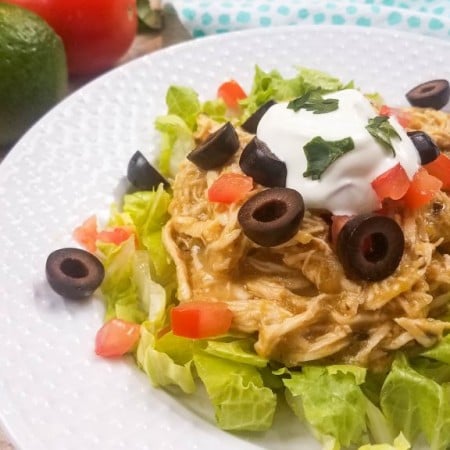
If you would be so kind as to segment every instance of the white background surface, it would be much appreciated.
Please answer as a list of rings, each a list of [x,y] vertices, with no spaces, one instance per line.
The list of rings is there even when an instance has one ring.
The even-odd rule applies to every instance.
[[[64,101],[40,121],[18,144],[0,166],[0,419],[16,445],[23,449],[190,449],[266,448],[271,449],[319,448],[305,428],[283,410],[278,414],[274,428],[267,434],[235,435],[216,430],[207,404],[203,398],[175,396],[151,387],[145,376],[129,360],[109,361],[97,358],[93,351],[95,333],[102,321],[103,308],[100,298],[81,303],[66,301],[51,293],[45,282],[44,266],[47,255],[54,249],[71,245],[71,231],[93,212],[105,218],[130,157],[138,148],[149,157],[157,148],[153,122],[155,116],[165,112],[164,95],[170,83],[194,87],[204,99],[215,96],[216,87],[227,78],[236,78],[248,91],[256,63],[266,70],[276,68],[286,75],[292,74],[295,66],[306,66],[330,72],[346,81],[352,79],[365,92],[380,91],[391,106],[405,104],[404,93],[418,83],[434,78],[450,78],[450,44],[424,37],[359,28],[331,27],[290,27],[270,30],[257,30],[197,40],[161,51],[126,65],[100,78]]]

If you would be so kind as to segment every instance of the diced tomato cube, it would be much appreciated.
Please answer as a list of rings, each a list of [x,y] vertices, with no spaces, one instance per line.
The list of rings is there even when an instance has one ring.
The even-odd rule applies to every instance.
[[[120,319],[111,319],[103,325],[97,333],[95,343],[95,351],[97,355],[105,357],[112,357],[121,356],[133,350],[140,338],[140,325],[135,323],[128,322]]]
[[[397,164],[373,180],[371,184],[378,197],[381,201],[387,198],[390,198],[394,200],[398,200],[404,196],[410,185],[410,181],[405,171],[401,165]]]
[[[229,81],[225,82],[219,86],[217,94],[218,97],[223,99],[225,103],[229,108],[234,109],[238,108],[239,104],[238,105],[239,100],[246,98],[247,96],[245,92],[241,86],[234,80]]]
[[[171,321],[173,333],[176,335],[194,339],[199,339],[216,336],[226,333],[230,328],[232,320],[232,313],[228,308],[227,304],[222,302],[198,301],[194,301],[181,304],[171,309]]]
[[[420,208],[430,202],[437,192],[441,189],[442,183],[439,179],[429,174],[425,169],[421,167],[414,176],[410,186],[403,199],[406,206],[412,209]]]
[[[446,154],[441,153],[438,158],[431,162],[425,165],[424,166],[428,173],[433,176],[439,179],[442,183],[442,189],[446,191],[450,189],[450,158],[445,155]]]
[[[208,200],[212,202],[217,202],[230,204],[238,201],[253,189],[253,179],[245,175],[237,173],[225,173],[215,180],[208,190]]]

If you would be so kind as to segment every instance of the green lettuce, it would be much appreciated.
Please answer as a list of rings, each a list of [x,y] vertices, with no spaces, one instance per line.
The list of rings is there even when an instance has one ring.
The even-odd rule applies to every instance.
[[[162,228],[169,218],[168,208],[171,200],[171,195],[163,189],[162,183],[156,191],[141,191],[124,196],[123,212],[130,216],[136,228],[139,240],[148,252],[151,275],[154,281],[165,286],[173,282],[175,270],[174,265],[163,244],[162,239]]]
[[[194,354],[193,358],[198,375],[205,386],[210,399],[214,407],[217,424],[224,430],[239,430],[260,431],[267,430],[271,426],[276,406],[276,395],[268,388],[264,386],[262,378],[257,368],[251,365],[236,362],[229,359],[220,358],[201,351]]]
[[[448,334],[436,345],[430,349],[422,353],[422,356],[429,358],[448,364],[450,364],[450,334]]]
[[[229,342],[213,341],[208,341],[204,351],[209,354],[239,363],[243,363],[262,368],[268,364],[268,360],[257,355],[254,349],[254,340],[250,339],[240,339]]]
[[[290,372],[290,378],[283,380],[287,389],[286,396],[287,401],[297,416],[301,419],[305,419],[319,439],[325,444],[333,447],[332,442],[337,441],[334,447],[347,446],[354,444],[360,444],[363,436],[367,432],[366,420],[367,400],[362,391],[360,385],[364,380],[366,370],[355,366],[341,365],[343,366],[334,365],[329,367],[307,366],[303,367],[301,372]]]
[[[186,362],[178,365],[167,353],[156,349],[156,339],[152,331],[154,326],[145,321],[141,326],[141,335],[136,354],[137,365],[147,374],[151,382],[155,387],[159,386],[163,387],[173,385],[178,386],[184,393],[193,393],[196,388],[194,378],[192,372],[192,354],[188,347],[176,347],[176,351],[180,353],[183,349],[188,353],[183,356]],[[172,346],[178,346],[179,342],[175,339]],[[166,342],[166,347],[170,345]]]
[[[192,131],[180,116],[172,114],[157,117],[155,123],[155,128],[160,132],[161,138],[161,146],[158,161],[158,167],[161,173],[166,176],[175,176],[181,163],[185,157],[195,146],[195,142]]]
[[[372,445],[368,444],[362,446],[357,450],[407,450],[411,448],[411,445],[401,432],[394,440],[392,445],[390,444],[376,444]]]
[[[240,103],[244,110],[240,121],[244,121],[263,104],[270,100],[279,101],[288,101],[301,96],[308,92],[315,91],[322,93],[332,92],[343,89],[353,87],[352,83],[345,85],[339,80],[326,73],[312,69],[300,68],[295,76],[291,78],[284,78],[277,69],[266,72],[256,65],[255,70],[252,87],[247,98],[243,99]]]
[[[403,432],[409,441],[413,442],[418,435],[423,433],[429,445],[431,450],[445,450],[450,444],[450,383],[440,384],[422,375],[410,367],[405,356],[399,355],[394,362],[382,388],[380,398],[381,407],[387,419],[397,433]]]
[[[201,106],[197,92],[192,89],[193,88],[171,85],[166,94],[166,102],[168,109],[168,114],[177,116],[181,118],[191,130],[195,130],[198,115],[201,111]]]
[[[137,249],[134,235],[119,245],[102,242],[97,242],[98,252],[105,269],[105,276],[101,288],[106,306],[105,319],[118,318],[131,322],[140,323],[148,319],[152,325],[163,321],[168,302],[171,298],[175,289],[174,280],[175,268],[162,243],[161,231],[169,216],[167,211],[171,197],[160,185],[156,191],[141,191],[124,196],[123,211],[119,211],[115,205],[112,209],[109,226],[131,226],[137,234],[137,241],[141,243],[142,248]]]
[[[103,265],[105,269],[105,276],[101,286],[101,289],[106,306],[105,317],[105,321],[116,318],[135,323],[141,323],[147,318],[147,312],[144,305],[140,300],[138,290],[136,285],[133,281],[133,270],[135,250],[134,238],[130,237],[129,239],[119,245],[108,243],[98,242],[97,246],[100,253]]]

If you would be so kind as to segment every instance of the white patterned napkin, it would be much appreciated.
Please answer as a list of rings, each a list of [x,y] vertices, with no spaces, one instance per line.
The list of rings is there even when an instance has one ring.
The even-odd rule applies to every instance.
[[[188,30],[195,37],[249,28],[299,24],[311,24],[354,25],[364,27],[374,27],[406,31],[428,35],[450,41],[450,0],[277,0],[167,0],[166,4],[171,4]]]

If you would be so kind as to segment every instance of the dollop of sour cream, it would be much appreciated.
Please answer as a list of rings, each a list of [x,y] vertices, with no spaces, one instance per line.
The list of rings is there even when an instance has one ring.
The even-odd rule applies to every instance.
[[[260,120],[257,130],[257,137],[266,143],[270,149],[278,158],[286,163],[287,169],[286,187],[295,189],[300,192],[308,209],[325,209],[336,215],[351,215],[374,211],[380,207],[380,202],[371,185],[375,178],[400,163],[411,180],[420,165],[419,153],[403,128],[393,116],[388,120],[400,137],[391,139],[395,154],[381,145],[366,129],[369,118],[377,117],[377,113],[369,101],[359,90],[347,89],[322,96],[324,98],[338,99],[338,109],[329,113],[318,114],[302,109],[295,111],[287,107],[288,103],[279,103],[272,106]],[[317,181],[303,175],[307,168],[307,161],[303,147],[317,135],[328,141],[334,141],[349,137],[353,139],[355,148],[337,159],[326,169]]]

